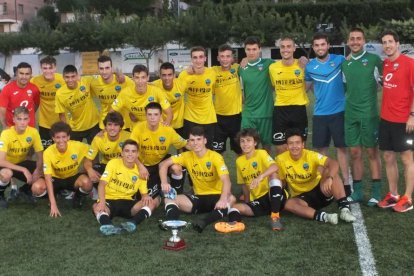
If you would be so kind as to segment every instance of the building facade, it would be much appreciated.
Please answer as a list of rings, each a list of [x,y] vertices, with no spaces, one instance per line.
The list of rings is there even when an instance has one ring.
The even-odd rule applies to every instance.
[[[47,0],[0,0],[0,32],[14,32],[18,31],[22,23],[25,19],[29,19],[35,17],[39,9],[44,6]]]

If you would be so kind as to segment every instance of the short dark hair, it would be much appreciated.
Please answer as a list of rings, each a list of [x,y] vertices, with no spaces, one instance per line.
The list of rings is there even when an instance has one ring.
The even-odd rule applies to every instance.
[[[21,62],[17,65],[16,69],[16,73],[19,69],[24,68],[29,68],[32,72],[32,68],[30,64],[26,62]]]
[[[173,74],[175,71],[175,69],[173,64],[169,62],[165,62],[163,63],[162,63],[160,67],[160,72],[161,70],[165,70],[169,69],[173,70]]]
[[[244,42],[244,46],[248,45],[252,45],[257,44],[260,49],[261,45],[260,38],[256,36],[250,36],[246,38]]]
[[[63,75],[69,73],[73,73],[78,74],[77,68],[73,65],[66,65],[63,70]]]
[[[382,32],[380,37],[382,42],[382,39],[384,36],[389,35],[393,36],[393,37],[395,41],[395,42],[399,42],[400,40],[398,34],[393,30],[386,30]]]
[[[241,138],[248,137],[252,137],[257,144],[256,147],[260,144],[260,136],[256,129],[252,128],[247,128],[240,130],[237,134],[235,140],[239,145],[240,143]]]
[[[294,46],[295,46],[296,43],[294,38],[290,36],[284,36],[279,40],[282,41],[286,41],[287,40],[292,41]]]
[[[132,71],[132,75],[135,75],[133,74],[138,73],[145,72],[147,76],[149,75],[149,71],[147,67],[146,66],[141,64],[138,64],[134,66]]]
[[[329,38],[327,34],[325,33],[315,33],[312,38],[312,45],[313,45],[315,40],[324,39],[325,39],[328,44],[330,43],[329,40]]]
[[[289,128],[291,129],[287,129],[285,134],[286,142],[290,137],[295,136],[300,136],[303,143],[304,141],[304,135],[302,131],[301,131],[297,128]]]
[[[52,137],[56,136],[54,135],[60,132],[64,132],[68,135],[70,135],[72,130],[71,131],[71,127],[66,123],[61,121],[59,121],[55,123],[51,126],[50,133],[51,137]]]
[[[105,126],[110,122],[118,125],[122,128],[124,125],[124,121],[123,117],[120,113],[116,111],[112,111],[107,114],[104,119],[103,122]]]
[[[200,46],[195,46],[191,48],[190,51],[190,57],[192,57],[192,53],[194,52],[201,51],[205,54],[203,55],[206,55],[206,51],[204,47]]]
[[[128,139],[123,142],[125,143],[123,143],[121,148],[122,148],[123,151],[125,147],[127,145],[134,145],[138,151],[139,146],[138,148],[138,144],[135,140],[129,139]]]
[[[148,103],[145,107],[145,110],[147,113],[148,109],[157,109],[161,112],[159,113],[162,113],[162,109],[161,105],[157,102],[152,102]]]
[[[206,138],[205,133],[205,131],[203,127],[199,126],[195,126],[190,129],[189,135],[197,136],[201,136],[205,138]]]
[[[229,51],[233,52],[233,48],[229,45],[227,44],[223,44],[219,46],[218,50],[219,54],[220,52]]]
[[[112,66],[112,60],[109,56],[105,55],[102,55],[98,57],[97,62],[100,63],[106,62],[109,61],[111,66]]]
[[[13,116],[18,116],[16,115],[22,114],[29,115],[29,111],[27,107],[23,106],[19,106],[15,108],[13,112]]]
[[[56,59],[52,56],[47,56],[43,58],[40,61],[40,65],[46,64],[51,65],[56,65]]]
[[[350,29],[349,34],[353,32],[358,32],[363,34],[363,37],[365,37],[365,33],[363,29],[358,27],[354,27]]]

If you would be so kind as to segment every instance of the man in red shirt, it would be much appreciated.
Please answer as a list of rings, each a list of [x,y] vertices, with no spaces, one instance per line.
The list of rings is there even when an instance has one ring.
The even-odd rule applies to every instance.
[[[414,60],[402,54],[399,49],[399,36],[393,31],[387,31],[382,34],[381,38],[384,52],[387,56],[384,62],[383,77],[383,93],[380,118],[381,117],[379,132],[379,147],[383,152],[387,177],[389,185],[389,191],[385,198],[378,203],[378,207],[385,208],[393,207],[395,212],[405,212],[413,209],[412,199],[412,195],[414,184],[414,162],[413,158],[414,140]],[[398,190],[398,169],[396,153],[400,153],[400,158],[404,168],[405,183],[406,185],[405,194],[400,197]]]
[[[29,111],[29,126],[35,127],[35,113],[40,101],[39,90],[34,84],[30,83],[30,81],[32,74],[32,70],[31,65],[25,62],[22,62],[18,64],[16,71],[16,80],[9,82],[3,89],[0,95],[0,123],[3,130],[13,125],[13,111],[16,107],[25,106]]]

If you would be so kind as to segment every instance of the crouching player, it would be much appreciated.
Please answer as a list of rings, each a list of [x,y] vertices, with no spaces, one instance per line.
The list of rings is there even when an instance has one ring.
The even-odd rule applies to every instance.
[[[172,166],[173,171],[180,171],[182,166],[186,167],[193,183],[194,194],[190,195],[186,194],[178,194],[175,199],[165,198],[165,206],[166,220],[177,220],[181,211],[194,214],[203,213],[209,213],[192,224],[195,230],[201,233],[207,225],[213,223],[227,215],[229,208],[235,202],[235,198],[231,193],[231,184],[228,170],[221,155],[213,151],[206,148],[207,140],[203,128],[199,126],[195,126],[190,130],[188,142],[191,150],[178,155],[173,156],[160,163],[159,170],[162,191],[166,194],[170,192],[171,187],[167,180],[168,169]]]
[[[42,159],[43,148],[40,136],[38,132],[35,128],[28,126],[29,122],[29,110],[25,107],[21,106],[14,109],[13,116],[13,121],[14,125],[2,131],[0,138],[0,207],[7,208],[8,204],[4,197],[4,192],[12,178],[13,177],[25,183],[20,189],[20,194],[23,194],[29,201],[33,201],[32,194],[39,195],[38,187],[44,185],[44,180],[41,178],[42,172],[43,157]],[[17,186],[12,187],[10,194],[9,200],[14,200],[20,195],[17,190]],[[28,160],[32,147],[36,154],[36,161]]]
[[[64,189],[68,190],[75,191],[72,201],[74,209],[82,206],[82,199],[89,194],[93,187],[89,176],[84,173],[80,173],[79,169],[85,157],[91,159],[93,155],[93,151],[88,145],[81,142],[70,140],[70,135],[71,129],[69,125],[61,121],[54,123],[51,127],[51,134],[54,144],[48,147],[44,152],[43,159],[44,163],[43,167],[45,178],[45,186],[42,187],[44,194],[47,191],[50,203],[50,217],[57,217],[61,215],[56,202],[55,193]]]
[[[306,218],[322,222],[328,222],[332,224],[337,224],[338,220],[338,216],[336,213],[330,214],[320,210],[329,205],[333,200],[337,201],[340,212],[340,218],[347,222],[352,222],[356,220],[349,208],[349,202],[347,201],[342,181],[338,173],[339,166],[337,161],[330,158],[319,153],[305,149],[305,143],[303,139],[302,132],[297,129],[287,129],[286,134],[287,146],[288,150],[277,156],[276,161],[279,168],[279,178],[286,183],[291,197],[286,202],[284,209],[297,215]],[[321,167],[322,173],[318,172]]]
[[[147,182],[139,178],[139,171],[136,162],[138,155],[138,144],[133,140],[127,138],[122,147],[121,158],[116,158],[109,161],[99,183],[98,189],[99,201],[93,205],[93,211],[100,225],[100,230],[102,234],[107,235],[118,234],[123,230],[130,232],[136,231],[136,225],[140,223],[151,216],[152,212],[158,204],[148,195]],[[124,217],[131,220],[121,223],[121,227],[115,227],[110,219],[116,216]],[[141,197],[139,201],[133,200],[134,195],[139,191]]]
[[[287,192],[283,190],[281,181],[277,177],[277,172],[278,168],[272,157],[264,150],[256,149],[260,141],[259,135],[255,129],[248,128],[239,132],[236,138],[242,150],[242,154],[236,161],[238,184],[242,185],[243,194],[246,202],[234,204],[228,213],[229,222],[219,222],[215,224],[215,229],[220,232],[226,233],[233,232],[239,232],[245,230],[245,225],[241,222],[242,216],[257,216],[270,215],[270,225],[273,230],[282,230],[283,227],[280,221],[280,217],[279,212],[287,197]]]

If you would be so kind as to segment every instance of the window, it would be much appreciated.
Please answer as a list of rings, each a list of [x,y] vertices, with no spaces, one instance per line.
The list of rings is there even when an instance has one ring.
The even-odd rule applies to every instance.
[[[4,3],[0,5],[0,15],[6,15],[7,13],[7,4],[5,1]]]
[[[24,8],[23,4],[18,4],[18,14],[22,14],[20,15],[24,14]]]

